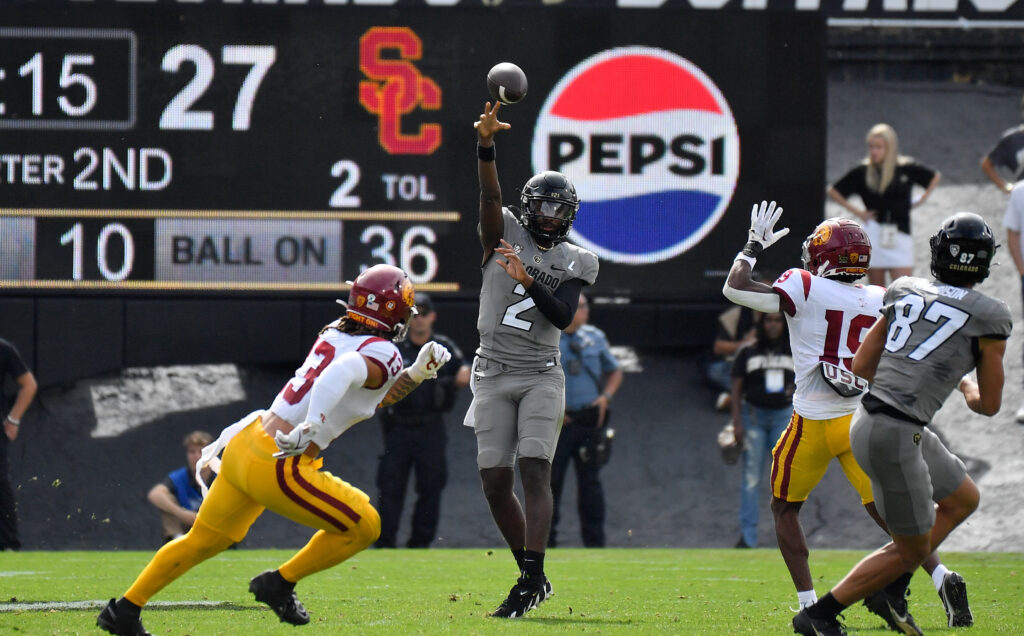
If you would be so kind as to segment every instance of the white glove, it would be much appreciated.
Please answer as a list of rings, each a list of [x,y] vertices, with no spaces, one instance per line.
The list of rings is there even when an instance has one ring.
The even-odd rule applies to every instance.
[[[776,208],[776,202],[761,201],[760,205],[755,204],[752,209],[751,216],[751,226],[748,232],[748,240],[760,245],[761,250],[770,246],[789,233],[789,228],[785,228],[775,231],[774,227],[784,209],[780,207]]]
[[[308,447],[312,441],[314,433],[313,427],[311,423],[304,423],[294,427],[289,433],[284,434],[280,431],[275,432],[275,442],[280,451],[273,454],[274,458],[283,458],[301,455]]]
[[[434,341],[429,341],[422,346],[414,363],[406,370],[409,377],[418,383],[428,379],[436,378],[439,370],[451,357],[450,352],[442,345]]]

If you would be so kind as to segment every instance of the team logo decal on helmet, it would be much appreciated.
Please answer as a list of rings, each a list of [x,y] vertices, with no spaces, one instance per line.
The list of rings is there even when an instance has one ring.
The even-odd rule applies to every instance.
[[[812,244],[816,246],[822,246],[830,240],[832,233],[832,226],[829,224],[822,224],[817,227],[812,240]]]

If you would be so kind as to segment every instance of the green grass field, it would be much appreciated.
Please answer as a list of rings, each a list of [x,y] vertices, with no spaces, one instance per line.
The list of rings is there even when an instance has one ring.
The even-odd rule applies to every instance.
[[[241,549],[229,551],[195,568],[158,595],[143,614],[147,630],[160,635],[257,634],[431,634],[574,633],[701,634],[724,633],[789,634],[795,594],[777,550],[561,549],[550,551],[546,570],[554,586],[554,596],[523,619],[511,621],[486,618],[505,596],[516,575],[511,557],[505,550],[370,550],[337,567],[304,580],[297,589],[313,619],[304,629],[281,624],[269,609],[255,602],[247,591],[248,578],[287,559],[290,551]],[[100,634],[94,618],[108,598],[120,595],[150,558],[150,552],[0,552],[0,634]],[[1017,553],[949,553],[944,561],[965,575],[977,626],[960,632],[973,634],[1024,634],[1024,555]],[[912,582],[911,610],[925,633],[952,633],[930,580],[920,571]],[[850,551],[814,551],[811,564],[819,594],[823,594],[864,554]],[[844,612],[850,633],[884,634],[884,623],[859,606]]]

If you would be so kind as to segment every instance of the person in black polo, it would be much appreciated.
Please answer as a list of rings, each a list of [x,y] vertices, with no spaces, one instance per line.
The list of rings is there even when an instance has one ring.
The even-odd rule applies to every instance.
[[[384,452],[380,459],[377,480],[379,491],[377,506],[381,519],[381,533],[375,547],[396,548],[398,529],[410,473],[414,469],[417,498],[413,513],[411,533],[406,545],[410,548],[427,548],[436,537],[440,512],[441,494],[448,478],[445,451],[447,439],[443,415],[454,406],[456,390],[469,384],[470,367],[466,364],[461,350],[448,337],[432,332],[436,315],[432,301],[424,292],[416,295],[417,314],[412,318],[407,338],[396,344],[402,355],[406,368],[413,363],[422,345],[432,339],[451,351],[451,362],[441,367],[436,381],[421,385],[401,401],[380,411],[380,418],[384,440]]]
[[[18,550],[22,547],[18,535],[16,502],[8,474],[7,447],[16,440],[24,416],[37,391],[37,383],[34,376],[25,364],[16,348],[6,340],[0,339],[0,416],[4,416],[3,425],[3,433],[0,437],[0,550]],[[7,377],[18,384],[17,394],[8,411],[6,388]]]

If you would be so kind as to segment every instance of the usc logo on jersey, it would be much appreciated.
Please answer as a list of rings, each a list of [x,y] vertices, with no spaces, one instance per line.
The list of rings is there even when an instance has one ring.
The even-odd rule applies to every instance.
[[[441,90],[431,78],[422,75],[411,61],[422,58],[422,41],[409,27],[372,27],[360,39],[360,69],[369,79],[359,83],[359,100],[365,109],[379,118],[379,144],[391,154],[431,154],[439,147],[441,140],[441,125],[436,123],[422,124],[416,134],[402,133],[402,117],[411,112],[418,106],[427,110],[438,110],[441,105]],[[387,59],[383,57],[384,50],[397,50],[400,59]]]

